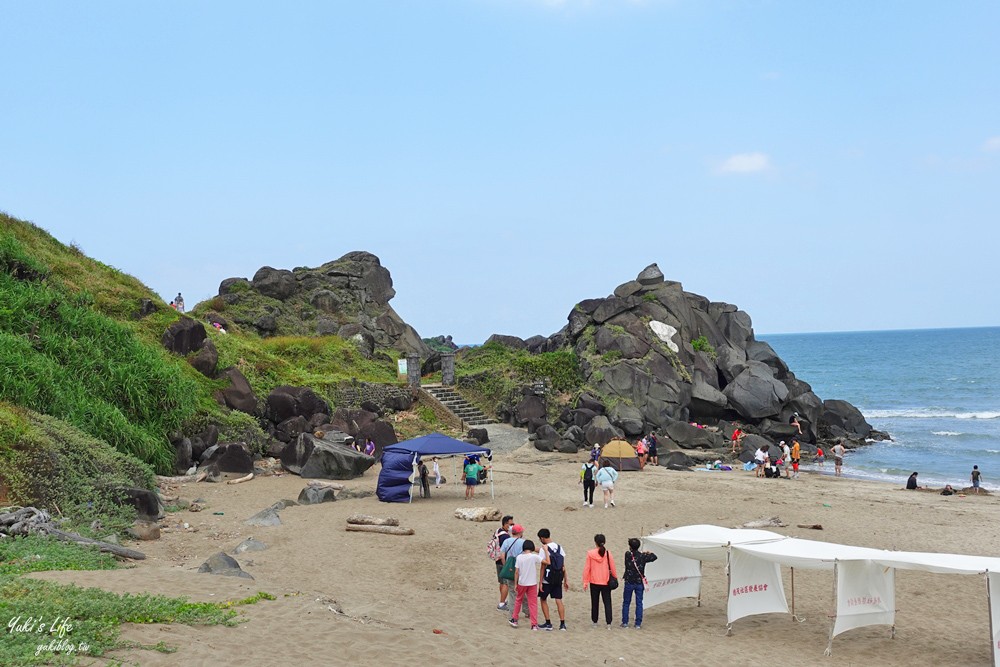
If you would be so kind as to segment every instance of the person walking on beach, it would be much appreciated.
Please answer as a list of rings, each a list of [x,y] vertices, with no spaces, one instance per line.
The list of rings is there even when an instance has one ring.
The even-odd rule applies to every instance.
[[[507,559],[515,559],[522,552],[525,541],[523,537],[523,527],[517,523],[511,526],[510,538],[506,540],[501,548],[502,560],[502,565],[506,563]],[[506,609],[510,610],[512,615],[515,602],[516,590],[515,579],[508,578],[503,581],[507,588]],[[514,620],[515,616],[511,615],[510,620]]]
[[[794,479],[798,479],[799,475],[799,467],[801,450],[801,446],[797,440],[793,440],[793,444],[791,450],[791,461]]]
[[[435,477],[435,488],[440,488],[441,482],[441,474],[440,470],[439,461],[437,457],[432,457],[432,464],[433,466],[432,470]]]
[[[418,462],[418,469],[420,485],[420,493],[422,498],[430,498],[429,476],[429,472],[425,462],[421,458]]]
[[[835,476],[841,476],[842,472],[843,458],[846,452],[846,450],[843,444],[843,440],[838,440],[832,449],[832,452],[834,456],[835,470]]]
[[[788,445],[785,441],[781,441],[780,446],[782,449],[782,453],[781,466],[784,472],[785,479],[790,479],[791,452]]]
[[[614,494],[614,485],[618,477],[618,471],[609,464],[600,467],[595,478],[597,483],[601,486],[604,498],[604,507],[606,510],[609,506],[609,501],[611,507],[615,507]]]
[[[971,479],[972,485],[974,489],[974,493],[978,495],[979,494],[980,484],[982,477],[981,473],[978,468],[978,465],[974,465],[971,474]]]
[[[764,474],[765,457],[765,453],[762,447],[758,447],[754,454],[754,459],[757,466],[755,470],[756,477],[762,477]]]
[[[630,603],[634,593],[636,603],[635,612],[635,629],[641,629],[643,618],[643,597],[647,583],[644,571],[646,564],[656,560],[657,556],[651,552],[640,552],[640,540],[634,537],[628,540],[629,550],[625,553],[623,580],[622,628],[628,628],[629,624]]]
[[[596,547],[587,552],[583,574],[583,588],[585,592],[590,587],[591,603],[591,613],[592,623],[595,628],[598,624],[599,612],[599,602],[603,600],[607,627],[610,631],[612,624],[611,589],[610,582],[612,577],[618,578],[614,563],[609,551],[605,547],[606,539],[603,534],[598,534],[593,537]]]
[[[499,587],[499,601],[496,607],[498,611],[505,611],[510,610],[507,603],[508,589],[507,582],[500,576],[505,556],[502,550],[504,543],[511,538],[510,531],[513,524],[513,517],[510,515],[504,515],[501,521],[501,527],[494,532],[490,547],[490,553],[495,555],[494,561],[496,566],[497,580]]]
[[[563,601],[563,592],[569,590],[568,579],[565,568],[565,551],[560,545],[551,540],[551,535],[548,529],[544,528],[539,530],[537,534],[542,546],[543,553],[547,556],[549,563],[545,568],[539,590],[540,605],[545,621],[539,628],[548,631],[553,631],[547,599],[551,596],[555,603],[560,621],[559,631],[566,631],[565,616],[565,609]]]
[[[824,467],[825,457],[823,449],[817,445],[816,453],[814,458],[819,467]]]
[[[647,452],[647,448],[645,439],[644,438],[637,441],[636,446],[636,450],[638,461],[639,459],[640,470],[643,470],[646,462]]]
[[[647,437],[648,449],[648,459],[654,466],[658,466],[658,444],[655,432],[651,432]]]
[[[539,569],[550,563],[547,553],[543,555],[536,552],[534,542],[530,540],[525,540],[522,553],[516,557],[515,578],[517,585],[517,591],[513,614],[509,624],[514,628],[518,627],[517,619],[522,607],[522,603],[526,602],[531,626],[531,630],[538,630],[537,615],[537,600],[540,577]]]
[[[583,491],[584,497],[583,506],[593,508],[593,501],[594,491],[596,487],[596,477],[598,466],[596,459],[592,458],[582,466],[580,476],[580,482],[583,486]]]

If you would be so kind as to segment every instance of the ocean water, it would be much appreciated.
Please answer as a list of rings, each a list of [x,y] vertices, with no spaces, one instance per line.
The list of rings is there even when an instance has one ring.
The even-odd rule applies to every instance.
[[[808,382],[822,399],[844,399],[857,406],[875,428],[890,433],[893,441],[876,443],[849,453],[844,462],[846,475],[903,483],[912,471],[918,471],[922,486],[969,486],[972,465],[978,465],[983,474],[983,487],[1000,490],[1000,327],[983,328],[770,335],[757,337],[769,343],[800,380]],[[832,475],[832,466],[828,461],[825,471]]]

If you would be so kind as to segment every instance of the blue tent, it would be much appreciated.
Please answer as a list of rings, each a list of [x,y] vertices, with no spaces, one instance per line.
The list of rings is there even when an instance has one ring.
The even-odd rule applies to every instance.
[[[379,475],[376,495],[382,502],[410,502],[412,483],[417,460],[429,456],[448,457],[474,455],[491,458],[492,454],[490,449],[474,445],[437,433],[430,434],[385,447],[380,458],[381,468]],[[493,496],[493,481],[490,473],[491,497]]]

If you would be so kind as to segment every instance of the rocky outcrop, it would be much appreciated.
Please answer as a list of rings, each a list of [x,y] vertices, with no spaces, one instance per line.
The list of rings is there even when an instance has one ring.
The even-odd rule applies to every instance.
[[[661,434],[664,447],[679,447],[697,455],[696,450],[728,451],[729,441],[721,431],[732,433],[734,423],[765,441],[798,437],[806,450],[820,438],[844,437],[857,444],[873,432],[858,410],[844,401],[822,401],[807,383],[799,380],[769,344],[755,339],[750,315],[734,306],[684,291],[680,283],[666,280],[655,263],[642,270],[635,280],[622,284],[608,298],[583,300],[572,309],[566,327],[543,341],[496,335],[489,340],[534,353],[569,346],[576,352],[585,385],[596,390],[596,395],[586,393],[560,411],[558,438],[546,429],[544,438],[536,438],[536,447],[569,451],[573,445],[603,444],[615,437],[635,438],[655,430]],[[513,424],[525,424],[536,433],[543,431],[546,412],[529,395],[508,415]],[[789,423],[795,414],[799,427]]]
[[[285,335],[336,335],[355,341],[363,353],[370,355],[376,348],[392,348],[405,353],[416,353],[427,359],[432,351],[412,327],[405,323],[388,303],[395,295],[391,275],[374,254],[357,250],[316,268],[278,269],[266,266],[259,269],[251,280],[235,277],[222,280],[218,296],[226,305],[227,317],[237,324],[250,328],[262,336]]]
[[[349,443],[352,439],[346,433],[328,432],[322,439],[310,434],[301,434],[295,442],[288,445],[281,453],[282,466],[287,470],[306,478],[336,479],[340,480],[357,478],[376,463],[375,458],[356,451]]]

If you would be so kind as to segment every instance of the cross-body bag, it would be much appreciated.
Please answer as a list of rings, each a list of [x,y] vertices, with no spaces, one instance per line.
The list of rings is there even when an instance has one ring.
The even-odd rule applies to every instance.
[[[605,555],[608,560],[609,572],[609,577],[608,582],[609,590],[614,591],[619,587],[619,582],[617,578],[612,574],[611,569],[609,552],[607,549]]]
[[[506,558],[499,574],[500,579],[504,579],[513,580],[515,572],[516,562],[516,558],[511,556],[510,553],[513,547],[513,542],[510,547],[504,552]]]
[[[644,586],[644,591],[649,591],[649,586],[648,581],[644,574],[639,568],[634,557],[634,555],[630,550],[629,554],[632,558],[633,565],[638,573],[639,573]]]

